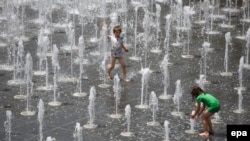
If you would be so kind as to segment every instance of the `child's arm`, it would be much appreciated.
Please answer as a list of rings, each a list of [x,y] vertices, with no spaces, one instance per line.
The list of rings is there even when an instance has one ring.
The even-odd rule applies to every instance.
[[[128,53],[128,48],[126,48],[122,43],[122,47],[126,53],[127,51]]]
[[[191,116],[192,119],[197,119],[201,114],[204,110],[205,109],[205,105],[200,102],[198,102],[196,108],[195,113],[192,115]]]

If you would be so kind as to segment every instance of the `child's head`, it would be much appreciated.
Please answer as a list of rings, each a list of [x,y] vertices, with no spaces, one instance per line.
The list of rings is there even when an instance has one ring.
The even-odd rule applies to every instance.
[[[195,85],[192,89],[191,93],[192,97],[193,100],[199,96],[197,95],[199,95],[204,92],[200,87],[196,86]]]
[[[122,26],[118,25],[113,28],[113,33],[116,35],[114,36],[118,36],[119,38],[119,36],[122,31],[121,27]]]

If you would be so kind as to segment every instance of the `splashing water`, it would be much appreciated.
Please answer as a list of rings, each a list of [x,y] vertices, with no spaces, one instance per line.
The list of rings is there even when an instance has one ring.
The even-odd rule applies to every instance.
[[[11,120],[12,116],[12,112],[8,110],[7,112],[6,110],[6,118],[7,118],[5,122],[4,123],[5,130],[6,136],[6,141],[11,141],[11,130],[12,124]]]
[[[211,119],[211,122],[214,124],[219,124],[223,123],[223,122],[218,112],[216,112],[213,117],[215,118]]]
[[[134,133],[130,132],[131,117],[131,108],[129,104],[127,106],[126,104],[125,111],[125,115],[127,127],[127,131],[121,132],[121,136],[123,136],[130,137],[134,135]]]
[[[93,86],[90,88],[89,103],[88,108],[89,116],[89,120],[87,124],[83,126],[85,127],[83,128],[91,129],[95,128],[98,126],[94,124],[95,116],[95,107],[96,91],[95,86]]]
[[[171,114],[175,116],[181,116],[182,118],[182,114],[184,113],[180,112],[180,99],[182,96],[182,92],[183,94],[182,90],[183,92],[181,85],[181,80],[177,80],[176,83],[176,87],[173,99],[175,105],[177,105],[177,111],[172,112]]]
[[[160,29],[160,24],[161,10],[161,6],[158,4],[156,4],[156,14],[155,12],[156,16],[156,24],[155,22],[156,34],[155,32],[156,36],[156,41],[155,45],[156,47],[152,49],[151,50],[152,53],[161,53],[162,52],[160,48],[160,41],[159,37]]]
[[[149,105],[150,108],[153,114],[152,115],[152,119],[154,119],[150,122],[147,122],[147,125],[150,126],[159,126],[160,124],[160,123],[155,121],[156,117],[156,113],[158,110],[158,100],[154,91],[152,91],[150,96]]]
[[[27,92],[26,95],[26,111],[21,112],[21,115],[26,116],[33,116],[35,115],[35,111],[31,111],[30,109],[31,105],[30,106],[31,97],[33,94],[33,84],[32,80],[33,74],[33,63],[32,58],[30,53],[27,53],[26,57],[25,72]]]
[[[169,85],[169,80],[170,80],[169,76],[168,63],[168,59],[169,61],[168,53],[166,53],[163,60],[162,59],[162,64],[161,62],[160,67],[163,71],[164,77],[163,81],[164,87],[164,91],[163,95],[160,95],[159,98],[162,99],[170,99],[171,97],[172,96],[167,94],[167,90]]]
[[[60,67],[58,60],[58,55],[59,51],[56,45],[53,45],[52,60],[52,65],[54,70],[53,83],[54,83],[53,86],[53,101],[48,103],[50,104],[48,105],[53,106],[60,106],[61,104],[61,102],[57,101],[57,97],[58,98],[60,94],[58,93],[57,92],[57,83],[58,77],[57,73],[58,75],[58,69],[59,71]]]
[[[83,97],[87,95],[87,93],[83,92],[82,91],[82,79],[84,71],[83,65],[83,61],[84,55],[85,45],[83,36],[80,36],[79,39],[79,44],[78,42],[79,49],[78,53],[79,59],[79,77],[77,83],[77,87],[79,90],[79,92],[75,92],[73,95],[73,96],[78,97]]]
[[[238,72],[239,78],[238,77],[239,81],[239,87],[233,88],[236,90],[241,89],[242,91],[246,90],[246,88],[242,86],[244,85],[242,84],[243,82],[242,78],[243,80],[243,69],[244,61],[244,57],[243,55],[240,59]]]
[[[49,136],[49,137],[46,138],[46,141],[56,141],[56,139]]]
[[[200,74],[199,80],[197,82],[198,86],[202,89],[204,90],[205,89],[204,80],[205,76],[202,74]]]
[[[137,31],[138,17],[138,9],[140,4],[137,5],[139,6],[135,6],[135,21],[134,26],[135,24],[134,29],[134,55],[129,58],[129,59],[137,61],[142,59],[141,58],[137,56]]]
[[[194,134],[198,132],[194,129],[196,124],[196,123],[195,119],[190,118],[190,129],[189,130],[185,130],[185,132],[189,134]],[[194,115],[195,113],[195,111],[192,111],[191,115]]]
[[[83,141],[83,136],[82,132],[83,128],[79,125],[81,124],[77,122],[76,124],[74,134],[73,132],[74,141]]]
[[[230,31],[229,33],[228,31],[225,35],[226,44],[225,47],[225,51],[224,64],[225,72],[219,73],[223,76],[232,76],[232,73],[230,72],[228,72],[228,61],[229,57],[228,59],[229,42],[230,43],[232,39]]]
[[[13,49],[13,53],[10,55],[13,55],[13,67],[14,65],[13,72],[13,79],[8,81],[8,85],[12,86],[16,86],[21,85],[25,83],[21,78],[22,77],[22,73],[24,69],[23,67],[24,65],[22,59],[23,61],[24,52],[23,41],[19,38],[18,44],[17,46],[13,43],[12,47],[11,48]]]
[[[38,47],[37,50],[37,55],[39,59],[39,70],[34,72],[34,75],[45,75],[46,73],[46,69],[47,57],[46,55],[48,50],[49,44],[49,40],[48,35],[47,37],[44,33],[44,29],[43,28],[39,30],[38,36],[37,47]]]
[[[141,95],[141,101],[140,105],[136,105],[136,108],[148,108],[147,100],[148,92],[148,85],[150,74],[153,72],[148,68],[142,68],[140,72],[142,75],[141,82],[142,80]]]
[[[232,112],[237,113],[239,114],[245,111],[243,109],[242,106],[242,99],[243,101],[242,91],[240,87],[237,92],[238,96],[238,109],[237,109]]]
[[[203,59],[203,63],[202,65],[202,60],[200,62],[201,67],[200,74],[203,74],[204,76],[204,82],[203,80],[204,84],[210,84],[211,82],[207,80],[207,53],[208,53],[207,51],[210,47],[210,43],[208,42],[204,42],[202,45],[202,52],[201,50],[202,57],[201,59]],[[203,67],[201,66],[203,65]]]
[[[165,140],[163,141],[169,141],[169,121],[165,120],[164,122],[165,136]]]
[[[114,83],[113,87],[115,100],[115,114],[111,114],[110,117],[113,118],[121,118],[121,114],[118,113],[118,105],[120,102],[121,95],[120,91],[121,91],[120,79],[117,73],[114,78]]]
[[[246,50],[245,63],[243,67],[249,70],[250,70],[249,57],[250,43],[250,28],[249,28],[246,34],[246,42],[247,40],[246,47],[247,49]]]
[[[43,121],[45,109],[44,107],[44,103],[42,99],[40,99],[37,108],[38,106],[38,114],[39,128],[39,141],[43,141]]]
[[[102,60],[104,61],[101,61],[101,63],[99,67],[100,80],[103,80],[102,84],[99,84],[98,87],[103,88],[107,88],[111,86],[112,85],[107,84],[106,69],[106,60]]]

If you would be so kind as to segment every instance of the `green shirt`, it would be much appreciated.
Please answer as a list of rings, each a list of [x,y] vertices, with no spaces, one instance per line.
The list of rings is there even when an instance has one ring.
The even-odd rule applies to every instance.
[[[220,105],[219,100],[212,95],[208,93],[203,93],[199,95],[196,99],[197,102],[201,102],[205,104],[203,105],[206,105],[208,110],[211,112],[218,112],[215,110],[219,110]]]

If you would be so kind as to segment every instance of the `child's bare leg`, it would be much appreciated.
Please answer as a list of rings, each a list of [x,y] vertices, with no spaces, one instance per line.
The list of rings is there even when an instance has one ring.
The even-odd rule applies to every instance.
[[[212,126],[211,117],[212,116],[208,117],[208,126],[209,132],[212,136],[214,133]],[[212,113],[212,115],[213,115],[213,114]]]
[[[205,131],[199,135],[204,136],[209,136],[211,132],[212,133],[213,132],[212,127],[211,121],[210,118],[213,114],[214,113],[211,113],[206,110],[205,110],[202,115],[202,121],[204,128]]]
[[[108,69],[107,74],[109,79],[113,79],[112,78],[111,74],[110,74],[115,65],[116,59],[115,57],[111,56],[110,65]]]
[[[124,60],[125,59],[121,57],[120,59],[119,57],[119,61],[121,65],[123,75],[124,81],[128,81],[127,77],[126,76],[126,65]]]

